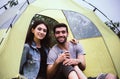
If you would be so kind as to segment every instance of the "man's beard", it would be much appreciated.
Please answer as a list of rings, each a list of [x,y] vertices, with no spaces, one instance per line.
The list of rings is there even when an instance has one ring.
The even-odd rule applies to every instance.
[[[59,38],[56,38],[57,42],[60,44],[64,44],[67,40],[67,39],[68,38],[64,37],[64,41],[60,42],[62,41],[57,40]]]

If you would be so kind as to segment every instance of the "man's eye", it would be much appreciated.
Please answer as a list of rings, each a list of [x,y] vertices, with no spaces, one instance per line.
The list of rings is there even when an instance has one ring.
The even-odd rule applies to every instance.
[[[63,35],[64,33],[65,35],[66,31],[61,31]]]
[[[66,33],[66,31],[57,31],[54,33],[59,34],[61,33],[64,34]]]
[[[57,34],[58,34],[61,32],[59,31],[54,32]]]

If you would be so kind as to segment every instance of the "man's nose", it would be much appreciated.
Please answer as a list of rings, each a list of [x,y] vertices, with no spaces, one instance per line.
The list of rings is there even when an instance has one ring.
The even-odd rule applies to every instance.
[[[61,36],[64,34],[61,32],[58,34]]]

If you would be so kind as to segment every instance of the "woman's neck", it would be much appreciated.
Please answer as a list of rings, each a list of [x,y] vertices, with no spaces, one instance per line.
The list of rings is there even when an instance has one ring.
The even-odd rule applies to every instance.
[[[37,48],[41,48],[41,41],[37,39],[34,39],[34,43],[35,42]]]

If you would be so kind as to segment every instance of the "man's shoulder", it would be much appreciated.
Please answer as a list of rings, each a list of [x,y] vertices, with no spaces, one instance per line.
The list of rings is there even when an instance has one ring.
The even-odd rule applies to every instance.
[[[74,44],[76,43],[69,42],[69,45],[74,47],[78,46],[78,43]]]
[[[61,50],[56,43],[52,48],[51,48],[49,53],[57,53],[57,54],[61,52]]]
[[[51,49],[51,50],[56,49],[58,48],[57,44],[55,44]]]
[[[74,43],[70,42],[68,43],[72,46],[83,46],[79,43]]]

